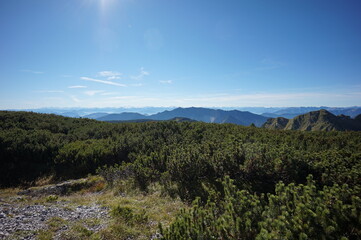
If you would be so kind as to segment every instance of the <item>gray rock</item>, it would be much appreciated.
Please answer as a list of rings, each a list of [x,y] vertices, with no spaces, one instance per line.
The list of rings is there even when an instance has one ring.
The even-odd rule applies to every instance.
[[[108,219],[108,209],[98,205],[86,206],[79,206],[73,210],[68,209],[70,208],[65,209],[66,205],[63,203],[55,203],[50,206],[39,205],[27,205],[25,206],[17,204],[0,204],[0,239],[3,239],[17,231],[27,231],[21,239],[36,239],[35,231],[48,228],[46,222],[53,217],[59,217],[70,222],[87,219]],[[106,227],[104,223],[92,226],[87,228],[92,231],[98,231]],[[56,235],[60,237],[60,233],[66,231],[69,227],[63,226]],[[4,213],[6,210],[7,214]]]

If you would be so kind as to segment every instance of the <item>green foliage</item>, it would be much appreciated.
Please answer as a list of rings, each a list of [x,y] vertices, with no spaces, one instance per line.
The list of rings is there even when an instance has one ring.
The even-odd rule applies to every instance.
[[[223,181],[224,198],[218,202],[210,198],[203,207],[198,199],[194,200],[192,209],[182,211],[175,221],[166,229],[160,228],[164,239],[285,239],[359,239],[361,235],[361,199],[346,185],[324,186],[322,190],[317,190],[315,183],[310,175],[306,185],[301,184],[297,185],[292,183],[287,185],[281,182],[276,185],[275,194],[260,195],[252,194],[245,190],[239,190],[228,177]]]
[[[54,235],[54,233],[48,230],[39,230],[37,233],[36,239],[39,240],[48,240],[53,239]]]
[[[47,202],[54,202],[58,200],[58,196],[54,195],[50,195],[46,197],[45,200]]]
[[[93,239],[91,238],[94,232],[90,230],[89,230],[84,226],[80,224],[74,224],[70,229],[66,231],[61,234],[61,239],[68,240],[76,240]]]
[[[361,132],[320,132],[278,131],[227,124],[210,124],[198,122],[178,122],[174,121],[112,124],[93,120],[68,118],[52,115],[2,111],[0,115],[0,187],[30,183],[41,177],[52,175],[57,179],[65,179],[83,177],[96,172],[102,176],[110,187],[115,186],[125,189],[135,187],[145,192],[155,183],[160,185],[164,193],[194,204],[191,210],[184,210],[174,224],[168,229],[163,229],[166,239],[339,239],[356,239],[360,237],[361,153]],[[119,219],[129,218],[135,224],[141,220],[139,212],[132,209],[128,212],[123,206],[118,209]],[[132,233],[128,225],[114,227],[114,234],[120,238],[140,235],[140,230]],[[228,175],[232,181],[226,178],[223,184],[218,180]],[[313,175],[313,180],[307,180],[308,175]]]
[[[126,206],[117,205],[111,209],[111,215],[116,218],[125,221],[127,225],[138,224],[142,224],[147,222],[148,221],[148,217],[144,209],[143,209],[137,213],[131,208]]]
[[[209,124],[198,122],[160,122],[111,124],[87,119],[68,118],[52,115],[18,112],[0,112],[0,157],[1,161],[0,176],[0,185],[5,186],[34,181],[40,177],[53,174],[57,178],[76,178],[95,173],[97,168],[103,166],[99,172],[107,181],[111,185],[119,179],[132,178],[141,190],[146,190],[149,184],[156,181],[161,181],[165,188],[187,201],[192,201],[199,195],[204,201],[208,194],[203,187],[208,184],[219,190],[220,186],[216,180],[227,175],[236,180],[235,184],[242,188],[261,193],[273,192],[276,183],[281,180],[286,183],[305,183],[307,174],[313,174],[319,185],[326,185],[347,183],[352,187],[359,184],[361,169],[361,132],[313,132],[277,131],[226,124]]]
[[[68,222],[63,219],[59,217],[54,217],[52,218],[47,221],[48,229],[53,232],[56,232],[57,231],[67,224],[67,223]]]
[[[56,167],[56,171],[60,176],[74,178],[74,177],[83,176],[89,173],[94,173],[99,166],[103,164],[109,164],[113,162],[116,158],[114,150],[113,152],[112,146],[110,141],[106,139],[91,139],[89,140],[72,142],[65,145],[59,149],[57,157],[55,159]]]

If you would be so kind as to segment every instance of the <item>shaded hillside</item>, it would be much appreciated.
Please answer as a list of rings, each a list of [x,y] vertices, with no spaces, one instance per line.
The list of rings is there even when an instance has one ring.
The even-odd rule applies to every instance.
[[[114,121],[135,120],[140,119],[163,120],[168,120],[176,118],[185,118],[210,123],[230,123],[247,126],[253,123],[257,126],[261,126],[267,119],[266,117],[255,114],[248,112],[244,112],[236,110],[228,111],[220,110],[205,108],[198,108],[192,107],[190,108],[177,108],[173,110],[169,111],[165,111],[155,114],[149,116],[133,113],[110,114],[103,117],[96,119],[103,121]]]
[[[360,122],[361,122],[361,114],[357,116],[356,116],[354,120]]]
[[[263,126],[264,128],[273,129],[284,129],[287,125],[289,121],[289,119],[281,117],[277,117],[279,118],[272,118],[268,119],[266,123],[265,122]]]
[[[347,116],[343,115],[336,116],[326,110],[319,110],[300,115],[292,119],[286,119],[281,117],[268,119],[266,123],[263,126],[264,128],[273,129],[294,130],[309,131],[348,131],[361,131],[360,115],[353,119]]]

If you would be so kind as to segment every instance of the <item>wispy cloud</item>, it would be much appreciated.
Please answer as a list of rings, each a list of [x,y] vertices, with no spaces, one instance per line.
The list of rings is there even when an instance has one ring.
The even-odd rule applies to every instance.
[[[113,80],[122,78],[120,76],[123,74],[115,71],[101,71],[100,73],[99,71],[97,76],[104,77],[108,78],[106,79],[108,80]]]
[[[69,86],[68,88],[72,89],[81,88],[87,88],[87,86],[77,85],[73,85],[75,86]]]
[[[95,82],[104,84],[117,86],[122,87],[126,87],[126,85],[124,84],[114,82],[106,80],[95,79],[87,77],[81,77],[82,80]]]
[[[132,79],[137,80],[142,80],[144,76],[150,75],[150,73],[146,71],[145,71],[143,67],[140,68],[140,73],[136,76],[131,76]]]
[[[88,90],[90,91],[86,91],[83,93],[89,96],[94,96],[95,94],[104,92],[104,90]]]
[[[135,84],[131,84],[131,86],[138,87],[140,87],[144,85],[141,83],[137,83]]]
[[[172,80],[160,80],[159,82],[162,84],[172,84]]]
[[[41,71],[37,71],[28,69],[24,69],[20,71],[25,72],[36,74],[41,74],[45,73]]]

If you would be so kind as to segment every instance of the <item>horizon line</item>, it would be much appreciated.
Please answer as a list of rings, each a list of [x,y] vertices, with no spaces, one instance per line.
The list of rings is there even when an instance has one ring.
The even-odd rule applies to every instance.
[[[302,105],[300,106],[219,106],[221,107],[213,106],[128,106],[110,107],[112,106],[106,107],[53,107],[49,107],[27,108],[1,108],[0,111],[10,111],[27,110],[31,110],[52,109],[104,109],[109,108],[116,109],[127,108],[134,108],[138,109],[145,108],[221,108],[274,108],[323,108],[321,107],[330,108],[361,108],[361,105],[339,106],[315,106],[317,105],[309,106]]]

